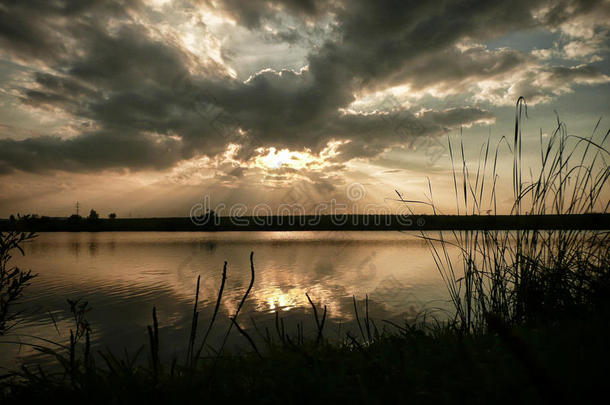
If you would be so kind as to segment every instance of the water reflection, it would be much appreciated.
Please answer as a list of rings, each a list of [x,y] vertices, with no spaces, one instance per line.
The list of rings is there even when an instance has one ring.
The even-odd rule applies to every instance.
[[[401,233],[369,232],[279,232],[236,233],[44,233],[26,247],[26,256],[16,258],[16,264],[40,274],[26,291],[22,307],[31,309],[16,333],[58,340],[65,339],[70,323],[66,300],[82,297],[90,302],[93,309],[89,316],[94,332],[94,343],[118,349],[134,349],[146,342],[146,327],[150,322],[152,306],[157,306],[163,340],[169,343],[166,350],[180,350],[187,340],[197,276],[201,275],[200,300],[200,325],[206,325],[212,314],[219,288],[224,260],[228,261],[228,275],[216,335],[212,333],[210,342],[223,335],[229,314],[233,314],[250,280],[249,251],[255,251],[256,283],[240,317],[244,327],[251,327],[250,318],[260,325],[273,322],[277,311],[292,329],[300,322],[313,328],[311,313],[305,292],[317,303],[328,306],[328,327],[348,328],[354,314],[352,294],[362,301],[367,293],[370,297],[369,308],[372,317],[401,319],[412,316],[424,307],[446,307],[446,293],[426,244],[413,235]],[[34,353],[23,346],[20,353],[14,348],[0,353],[0,363],[5,365],[16,357],[23,359]],[[62,335],[58,335],[49,313],[53,316]],[[232,345],[239,346],[238,335]]]

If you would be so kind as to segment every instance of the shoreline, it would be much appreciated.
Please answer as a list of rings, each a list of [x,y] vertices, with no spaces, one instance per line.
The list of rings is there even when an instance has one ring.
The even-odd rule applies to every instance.
[[[247,231],[251,232],[274,231],[403,231],[470,230],[610,230],[610,214],[580,214],[576,215],[414,215],[407,216],[389,215],[329,215],[319,216],[311,215],[297,216],[245,217],[216,217],[206,220],[176,217],[172,218],[123,218],[90,220],[86,218],[53,218],[49,217],[23,218],[16,220],[0,220],[0,231],[51,232],[221,232]]]

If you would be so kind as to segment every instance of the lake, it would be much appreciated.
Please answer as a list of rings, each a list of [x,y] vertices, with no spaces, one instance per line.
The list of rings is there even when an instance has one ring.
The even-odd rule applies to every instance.
[[[254,251],[255,281],[253,289],[239,318],[239,324],[255,336],[264,335],[267,327],[271,336],[277,336],[275,324],[276,314],[288,333],[295,334],[299,323],[308,335],[315,334],[315,322],[305,294],[309,294],[320,310],[326,305],[328,310],[325,336],[330,339],[343,337],[348,329],[360,334],[355,322],[353,296],[357,299],[360,316],[364,316],[366,294],[369,298],[369,314],[379,329],[389,326],[383,319],[399,322],[427,314],[442,317],[451,309],[445,287],[426,243],[414,233],[388,232],[216,232],[212,233],[176,232],[43,233],[25,246],[25,256],[15,255],[12,263],[39,274],[24,292],[19,309],[24,311],[20,323],[2,341],[36,342],[38,337],[66,344],[73,322],[66,299],[80,299],[88,302],[92,309],[87,315],[93,331],[92,343],[98,348],[108,347],[116,352],[127,348],[131,353],[148,342],[147,325],[152,324],[151,311],[154,305],[158,313],[163,356],[183,355],[190,327],[197,277],[201,276],[199,303],[199,338],[204,334],[215,307],[224,261],[228,261],[226,286],[218,318],[209,342],[214,347],[218,346],[229,324],[228,316],[233,314],[250,280],[249,253]],[[28,346],[3,343],[0,358],[1,366],[10,367],[21,362],[45,362],[45,358]],[[233,329],[226,349],[238,351],[247,349],[246,340]]]

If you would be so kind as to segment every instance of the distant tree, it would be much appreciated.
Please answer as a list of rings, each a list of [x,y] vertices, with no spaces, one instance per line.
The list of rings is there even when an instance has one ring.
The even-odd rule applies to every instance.
[[[113,220],[116,219],[117,215],[116,213],[111,213],[108,215],[109,219]]]
[[[9,221],[11,222],[15,222],[16,220],[15,216],[14,215],[10,215]]]
[[[92,208],[88,217],[88,220],[93,221],[95,221],[99,219],[99,214],[93,209]]]

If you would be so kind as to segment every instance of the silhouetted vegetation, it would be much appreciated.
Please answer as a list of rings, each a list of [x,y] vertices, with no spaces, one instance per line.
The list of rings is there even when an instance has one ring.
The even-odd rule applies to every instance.
[[[559,313],[601,310],[600,305],[607,305],[607,301],[599,298],[610,293],[610,234],[607,223],[603,223],[602,231],[588,231],[581,229],[554,229],[545,230],[527,227],[515,231],[499,230],[477,230],[451,231],[451,239],[441,232],[435,237],[425,234],[439,271],[443,277],[455,307],[456,324],[470,332],[485,331],[496,318],[510,325],[519,325],[553,318]],[[545,145],[541,142],[540,169],[535,173],[530,172],[531,181],[522,181],[521,152],[521,119],[526,107],[524,98],[518,100],[514,139],[511,151],[513,155],[513,186],[514,200],[512,215],[525,221],[550,214],[556,217],[590,215],[597,209],[607,215],[610,202],[602,199],[610,194],[610,166],[606,163],[610,153],[602,146],[610,135],[607,131],[601,143],[593,142],[594,133],[588,138],[567,135],[564,124],[559,121],[556,129]],[[496,166],[499,144],[496,149],[491,172],[487,173],[490,146],[489,142],[481,148],[486,151],[472,176],[461,145],[461,170],[453,169],[453,174],[457,211],[475,214],[485,209],[486,196],[493,210],[496,206]],[[448,250],[450,246],[458,246],[462,257],[462,269],[449,259]],[[450,144],[452,163],[455,152]],[[492,185],[486,184],[486,179],[492,179]]]
[[[21,244],[36,237],[33,233],[11,232],[0,232],[0,335],[3,335],[15,325],[15,320],[19,313],[18,311],[13,311],[14,307],[17,303],[22,294],[24,289],[36,275],[32,274],[31,270],[23,270],[10,264],[12,256],[12,252],[17,251],[24,254]]]
[[[97,222],[100,218],[98,213],[93,209],[92,210],[91,208],[90,213],[87,219],[90,222]]]

